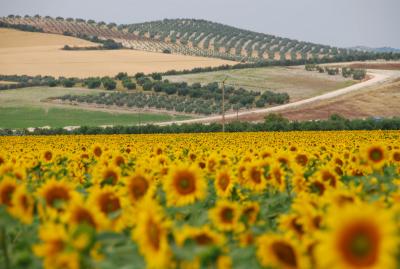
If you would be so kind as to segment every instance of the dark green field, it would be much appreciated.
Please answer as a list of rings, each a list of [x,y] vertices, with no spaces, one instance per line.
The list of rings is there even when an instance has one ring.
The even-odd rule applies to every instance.
[[[189,118],[184,116],[174,116],[162,114],[132,114],[112,113],[96,111],[91,111],[76,109],[52,108],[46,109],[34,107],[4,107],[0,109],[0,128],[17,128],[40,127],[49,126],[54,127],[77,126],[89,126],[112,125],[135,125],[139,123],[145,123],[184,119]]]

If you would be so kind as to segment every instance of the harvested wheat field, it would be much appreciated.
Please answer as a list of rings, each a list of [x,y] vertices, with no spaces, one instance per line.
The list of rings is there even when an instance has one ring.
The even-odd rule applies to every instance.
[[[95,44],[76,38],[58,35],[39,33],[25,32],[7,29],[0,29],[0,74],[49,75],[55,76],[80,77],[115,75],[119,72],[127,72],[130,74],[141,72],[149,73],[154,72],[163,72],[173,69],[177,70],[190,69],[197,67],[219,66],[225,64],[232,64],[235,62],[209,58],[146,52],[142,51],[126,50],[119,50],[65,51],[61,49],[64,45],[77,46],[92,46]]]
[[[326,119],[333,114],[339,114],[347,118],[355,119],[356,118],[379,117],[391,117],[400,115],[400,108],[399,104],[400,100],[400,79],[359,92],[357,92],[335,98],[331,100],[327,100],[317,103],[285,111],[281,113],[284,117],[293,120],[305,120]]]

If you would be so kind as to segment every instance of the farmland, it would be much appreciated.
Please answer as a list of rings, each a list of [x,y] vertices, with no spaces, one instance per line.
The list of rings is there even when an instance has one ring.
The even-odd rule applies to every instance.
[[[5,12],[21,10],[35,14],[44,0],[25,5],[7,0],[0,5],[0,269],[339,269],[400,269],[400,54],[394,49],[399,33],[385,34],[395,23],[377,22],[369,3],[361,6],[337,1],[328,8],[326,3],[304,4],[302,0],[284,4],[285,10],[276,7],[281,1],[235,3],[162,1],[123,2],[99,1],[84,4],[76,0],[44,4],[46,15],[5,15]],[[216,18],[219,22],[188,18],[208,10],[207,18]],[[350,49],[350,44],[363,40],[371,43],[357,49]],[[280,29],[287,37],[259,32],[262,28],[271,33]],[[56,13],[88,16],[84,18],[52,16]],[[383,52],[374,52],[373,43],[386,46]],[[354,7],[357,12],[357,22],[345,17],[354,15]],[[390,4],[379,3],[380,12]],[[295,38],[307,38],[316,42],[301,41]],[[390,12],[381,13],[394,21]],[[161,13],[168,19],[154,18]],[[229,21],[237,26],[225,25]],[[245,25],[249,30],[238,28]]]
[[[391,117],[400,115],[400,109],[399,105],[400,99],[400,80],[396,78],[396,80],[361,91],[329,100],[304,107],[283,111],[281,114],[286,117],[293,120],[323,119],[328,117],[333,114],[339,114],[349,118],[383,117]]]
[[[43,17],[37,15],[33,17],[27,16],[11,16],[0,18],[0,22],[9,27],[26,26],[43,32],[61,34],[95,36],[120,42],[125,47],[143,51],[160,52],[167,51],[176,54],[219,58],[239,61],[244,60],[252,62],[261,60],[278,61],[294,61],[311,59],[316,60],[334,57],[340,60],[359,58],[366,59],[375,57],[373,53],[364,52],[301,41],[241,29],[222,24],[209,21],[192,19],[168,19],[141,23],[120,25],[113,23],[97,22],[93,20],[89,20],[57,17],[53,18],[49,16]]]
[[[326,74],[310,73],[305,71],[301,68],[293,67],[269,67],[265,68],[256,68],[236,70],[222,71],[206,73],[172,76],[167,76],[164,78],[175,82],[200,83],[205,84],[216,81],[222,81],[226,78],[226,84],[237,88],[242,87],[246,89],[260,91],[270,90],[271,91],[281,93],[285,92],[288,93],[292,102],[303,99],[308,98],[355,84],[357,82],[350,79],[345,79],[339,76],[330,76]]]
[[[26,88],[22,89],[1,91],[0,96],[0,128],[17,128],[40,127],[48,126],[53,127],[78,126],[85,125],[93,126],[108,125],[135,125],[139,123],[143,123],[163,121],[187,119],[187,116],[176,116],[156,113],[114,110],[89,107],[76,107],[45,102],[42,102],[48,98],[58,96],[63,94],[72,93],[78,95],[92,93],[92,91],[87,89],[73,88],[59,88],[38,87],[34,88]]]
[[[132,74],[139,72],[151,73],[154,72],[162,72],[174,69],[178,70],[189,69],[196,67],[200,67],[219,66],[225,64],[232,64],[236,62],[200,57],[167,54],[132,50],[70,51],[61,50],[64,45],[92,45],[94,44],[80,39],[51,34],[25,32],[14,30],[0,28],[0,74],[9,75],[17,74],[24,75],[44,75],[74,77],[80,78],[94,76],[113,76],[120,72],[128,72]]]
[[[55,108],[45,108],[9,107],[6,108],[0,107],[0,128],[5,128],[12,129],[19,128],[21,129],[31,127],[51,127],[55,128],[59,127],[78,126],[99,126],[134,125],[155,122],[186,119],[189,117],[181,116],[174,116],[162,114],[138,113],[114,113],[99,111],[93,111],[81,109]]]
[[[333,268],[352,268],[360,259],[371,268],[394,268],[397,261],[399,239],[397,219],[400,213],[397,205],[400,162],[399,132],[359,132],[314,132],[175,135],[9,137],[0,139],[0,223],[3,235],[0,240],[8,248],[0,256],[0,264],[6,264],[13,268],[50,268],[63,266],[69,268],[180,268],[184,266],[202,266],[220,268]],[[360,237],[368,248],[358,247]],[[331,255],[322,255],[329,250]]]

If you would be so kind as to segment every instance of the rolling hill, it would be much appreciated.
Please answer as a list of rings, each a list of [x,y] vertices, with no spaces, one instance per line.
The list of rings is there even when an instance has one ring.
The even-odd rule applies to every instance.
[[[11,26],[28,26],[34,29],[48,33],[91,37],[95,36],[102,39],[111,39],[122,44],[126,48],[145,51],[212,57],[240,61],[252,62],[270,60],[301,60],[340,57],[348,57],[352,55],[365,55],[369,53],[343,48],[339,48],[295,40],[241,29],[222,24],[204,20],[188,19],[168,19],[143,23],[118,25],[114,23],[97,22],[93,20],[75,19],[69,18],[65,19],[60,17],[54,18],[48,16],[44,17],[37,15],[33,17],[27,16],[11,16],[0,18],[0,23]]]
[[[95,45],[95,44],[79,38],[54,34],[22,31],[11,29],[0,28],[0,74],[7,75],[11,75],[15,74],[36,76],[37,75],[49,75],[57,77],[62,76],[83,78],[93,76],[113,76],[120,72],[136,73],[141,72],[149,73],[156,72],[163,72],[173,69],[178,70],[191,69],[197,67],[205,67],[235,64],[235,62],[214,58],[210,58],[180,55],[165,54],[145,51],[129,50],[93,50],[71,51],[61,49],[64,45],[68,45],[72,47],[86,47]]]
[[[349,49],[353,50],[369,52],[386,53],[400,53],[400,49],[389,47],[380,47],[376,48],[363,46],[355,46],[357,47],[353,47],[349,48]]]

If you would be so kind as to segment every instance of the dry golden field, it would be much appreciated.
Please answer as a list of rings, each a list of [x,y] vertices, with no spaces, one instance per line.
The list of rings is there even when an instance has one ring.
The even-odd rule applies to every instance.
[[[217,66],[225,64],[231,64],[235,62],[216,59],[178,55],[174,55],[131,50],[85,51],[65,51],[60,49],[65,45],[76,46],[92,46],[95,44],[79,39],[65,36],[49,34],[25,32],[7,29],[0,29],[0,74],[50,75],[55,76],[81,77],[115,75],[119,72],[128,72],[130,75],[141,71],[146,73],[167,71],[173,69],[179,70],[190,69],[197,67]]]

